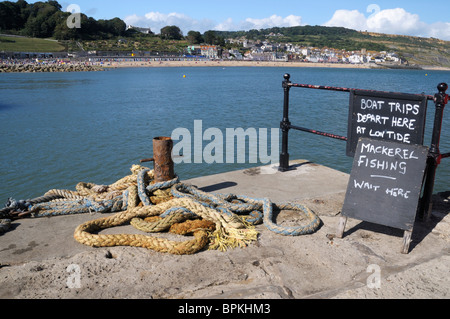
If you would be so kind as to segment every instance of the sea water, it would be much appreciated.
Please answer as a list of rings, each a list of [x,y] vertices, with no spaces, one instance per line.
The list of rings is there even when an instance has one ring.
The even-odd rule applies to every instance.
[[[40,196],[50,189],[74,189],[77,182],[90,182],[98,184],[110,184],[130,173],[130,167],[141,159],[153,157],[152,138],[159,136],[171,136],[174,130],[182,128],[194,134],[194,123],[202,123],[202,133],[211,127],[224,133],[228,129],[267,128],[269,141],[272,128],[279,128],[283,110],[283,74],[290,73],[292,83],[321,85],[433,95],[437,92],[437,85],[442,82],[450,83],[450,71],[311,68],[215,67],[164,68],[127,68],[111,69],[103,72],[57,73],[9,73],[0,75],[0,207],[10,198],[27,199]],[[291,88],[290,93],[290,121],[294,125],[346,136],[350,93],[299,88]],[[289,134],[289,159],[304,159],[349,173],[352,165],[352,158],[345,156],[346,142],[298,131],[291,130]],[[194,163],[193,157],[190,164],[187,159],[176,165],[175,170],[181,180],[266,164],[234,161]],[[435,192],[450,190],[450,158],[443,160],[437,171]],[[450,152],[450,116],[448,108],[444,112],[440,148],[443,153]],[[428,101],[427,120],[424,145],[430,146],[435,107],[433,101]],[[201,148],[210,142],[203,139]],[[145,163],[148,167],[153,168],[153,163]]]

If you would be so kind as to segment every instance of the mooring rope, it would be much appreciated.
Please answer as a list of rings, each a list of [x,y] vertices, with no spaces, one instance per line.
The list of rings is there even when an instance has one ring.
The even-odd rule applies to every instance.
[[[204,248],[209,244],[210,249],[226,250],[231,247],[244,247],[259,238],[255,226],[262,223],[270,230],[280,235],[295,236],[310,234],[316,231],[320,225],[320,218],[307,207],[297,204],[274,204],[268,198],[259,199],[233,194],[206,193],[194,186],[180,182],[178,177],[166,182],[155,183],[153,170],[134,164],[131,169],[132,174],[123,178],[111,185],[98,185],[90,183],[77,183],[76,191],[64,190],[51,190],[37,199],[21,202],[23,211],[27,210],[34,217],[38,217],[90,213],[116,213],[113,215],[86,222],[76,228],[74,235],[75,240],[83,244],[95,247],[128,246],[141,247],[174,254],[192,254]],[[128,223],[139,230],[149,233],[168,231],[183,235],[192,234],[194,238],[183,242],[139,234],[96,234],[100,230],[123,225]],[[274,210],[292,210],[306,216],[307,224],[294,227],[279,226],[274,221]],[[11,205],[11,211],[19,207]]]
[[[246,218],[247,222],[256,225],[262,223],[270,230],[282,235],[296,236],[308,234],[315,232],[320,225],[320,219],[315,213],[305,206],[298,204],[274,204],[268,198],[259,199],[251,198],[246,196],[231,194],[212,194],[203,192],[192,186],[184,184],[176,184],[172,189],[172,193],[177,197],[183,197],[187,196],[198,199],[206,203],[211,203],[216,209],[220,209],[227,214],[248,214],[253,218]],[[305,215],[310,222],[306,225],[292,227],[280,226],[273,221],[273,209],[280,210],[291,210],[296,211]]]

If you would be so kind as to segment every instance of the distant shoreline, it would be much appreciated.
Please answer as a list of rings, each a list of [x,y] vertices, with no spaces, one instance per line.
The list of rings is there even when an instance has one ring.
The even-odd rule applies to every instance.
[[[97,61],[84,62],[74,61],[63,63],[56,62],[38,63],[30,60],[4,61],[0,60],[0,73],[19,72],[68,72],[91,71],[100,71],[118,68],[150,68],[173,67],[217,67],[221,68],[234,67],[268,67],[291,68],[324,68],[347,69],[394,69],[407,70],[409,69],[435,71],[450,71],[450,68],[431,66],[410,66],[412,67],[398,65],[386,66],[374,64],[355,64],[333,63],[284,62],[264,61],[223,61],[219,60],[179,61],[128,61],[105,61],[101,62]]]
[[[367,64],[354,64],[332,63],[319,63],[297,62],[280,62],[258,61],[150,61],[126,61],[120,62],[114,61],[112,62],[106,62],[102,65],[104,68],[149,67],[294,67],[327,68],[340,68],[363,69],[383,69],[383,67]],[[430,66],[422,66],[422,70],[435,70],[450,71],[450,68]]]
[[[112,62],[105,62],[102,67],[109,68],[140,67],[318,67],[341,68],[346,68],[369,69],[369,65],[358,64],[360,65],[352,64],[326,63],[291,62],[281,62],[259,61],[150,61],[137,61],[133,62],[127,61],[119,62],[116,61]]]

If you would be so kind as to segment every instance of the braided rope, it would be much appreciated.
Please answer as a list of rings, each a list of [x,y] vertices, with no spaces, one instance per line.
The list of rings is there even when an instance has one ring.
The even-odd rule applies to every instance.
[[[84,197],[77,193],[77,192],[69,190],[63,190],[53,189],[48,191],[43,195],[46,196],[53,195],[60,196],[60,198],[68,199],[79,200],[83,199]]]
[[[151,203],[148,194],[146,193],[145,184],[145,177],[150,170],[149,169],[145,169],[141,171],[140,171],[137,177],[137,186],[139,199],[141,200],[143,204],[148,206],[152,204]]]
[[[178,255],[189,254],[193,254],[204,248],[208,242],[208,234],[205,230],[200,230],[194,233],[194,239],[182,242],[173,241],[165,239],[137,234],[102,235],[93,235],[89,233],[102,229],[102,223],[99,225],[95,223],[87,223],[79,226],[75,231],[74,238],[80,243],[94,247],[132,246],[137,247],[141,247],[154,250],[161,252],[165,252]]]
[[[246,221],[253,224],[260,224],[262,219],[265,226],[270,230],[281,235],[292,236],[296,236],[310,234],[316,231],[320,226],[321,220],[315,213],[305,206],[298,204],[273,204],[267,199],[256,199],[240,195],[228,194],[210,194],[202,191],[192,186],[184,184],[178,184],[171,188],[175,197],[180,197],[197,198],[208,203],[214,204],[216,208],[222,207],[226,212],[243,213],[249,213],[254,218],[247,218]],[[305,225],[290,227],[280,226],[273,222],[273,208],[280,210],[293,210],[303,214],[310,222]],[[228,202],[231,200],[236,200],[241,202]]]
[[[76,191],[64,190],[50,190],[41,197],[26,203],[36,217],[89,213],[96,212],[101,213],[116,212],[116,214],[84,223],[75,229],[74,239],[83,244],[95,247],[128,246],[144,247],[149,249],[176,254],[192,254],[204,248],[209,243],[210,249],[226,250],[231,247],[244,247],[257,239],[258,233],[253,226],[263,223],[271,231],[288,236],[296,236],[313,233],[317,230],[321,222],[318,216],[306,207],[296,204],[275,205],[267,199],[257,199],[235,194],[216,194],[204,192],[193,186],[178,182],[178,177],[164,183],[154,183],[154,171],[134,164],[131,169],[132,174],[123,178],[111,185],[98,185],[91,183],[77,183]],[[153,233],[183,228],[182,234],[193,234],[194,239],[181,242],[144,235],[128,234],[108,235],[94,233],[103,229],[119,226],[129,222],[133,227],[148,233]],[[273,222],[273,212],[275,210],[294,210],[304,215],[309,223],[295,227],[283,227]],[[143,220],[149,217],[156,217],[156,221]]]
[[[210,240],[210,234],[204,230],[200,229],[194,232],[195,239],[183,242],[182,243],[165,239],[142,235],[126,234],[113,235],[105,234],[93,234],[93,232],[108,228],[122,225],[127,222],[138,223],[137,218],[142,218],[152,216],[160,216],[165,212],[176,207],[181,207],[192,212],[199,216],[216,224],[216,237],[220,237],[219,234],[224,234],[235,241],[240,241],[236,245],[243,245],[247,242],[254,239],[256,232],[252,229],[247,229],[243,223],[237,224],[236,220],[224,217],[217,211],[200,203],[194,199],[186,198],[177,198],[158,205],[136,207],[109,217],[102,218],[87,222],[77,227],[74,234],[74,239],[83,244],[95,247],[128,246],[144,247],[162,252],[168,252],[176,254],[190,254],[203,249]],[[167,218],[176,219],[176,218],[185,219],[186,214],[183,212],[180,214],[169,214]],[[217,245],[223,248],[229,246],[220,241]]]
[[[302,205],[298,204],[288,204],[280,205],[272,204],[267,200],[264,201],[265,212],[268,211],[264,215],[264,223],[267,228],[272,231],[282,235],[289,236],[296,236],[310,234],[314,233],[320,227],[321,221],[319,217],[312,211],[308,208]],[[310,221],[308,224],[301,226],[285,227],[287,226],[282,227],[273,222],[273,208],[280,210],[293,210],[298,212],[302,212]]]
[[[45,195],[32,199],[28,200],[24,200],[16,201],[14,199],[10,198],[5,208],[0,209],[0,218],[12,218],[14,217],[12,213],[15,211],[16,213],[29,211],[33,205],[46,202],[54,201],[58,200],[62,198],[62,196],[57,194],[45,194]]]
[[[134,195],[138,193],[133,190],[138,183],[137,176],[139,175],[141,180],[147,180],[153,178],[153,172],[147,168],[137,165],[133,165],[131,169],[132,174],[121,179],[110,185],[98,185],[91,183],[85,183],[81,182],[76,185],[76,191],[53,189],[46,192],[42,198],[46,198],[49,200],[43,200],[39,202],[33,202],[29,209],[33,217],[42,217],[91,213],[96,212],[100,213],[115,212],[126,210],[129,204],[137,205],[137,200]],[[56,197],[53,200],[50,196]],[[131,190],[132,194],[129,196]],[[131,202],[129,203],[129,197]]]
[[[130,224],[137,229],[145,232],[150,233],[162,232],[167,230],[174,224],[183,222],[190,217],[182,212],[176,212],[178,213],[173,213],[163,218],[161,218],[155,222],[148,222],[140,218],[135,218],[131,219]]]

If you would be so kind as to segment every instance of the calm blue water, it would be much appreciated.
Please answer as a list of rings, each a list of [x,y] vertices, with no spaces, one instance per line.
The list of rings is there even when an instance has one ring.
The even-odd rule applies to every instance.
[[[450,81],[450,72],[440,71],[327,69],[323,68],[260,68],[254,67],[232,68],[157,68],[117,69],[104,72],[72,73],[0,74],[0,135],[1,139],[0,168],[0,207],[10,197],[17,199],[35,198],[50,189],[73,189],[79,181],[109,184],[130,173],[129,168],[141,159],[152,157],[152,138],[158,136],[170,136],[175,128],[186,128],[193,132],[194,120],[203,120],[203,130],[212,127],[219,128],[225,133],[225,128],[278,128],[282,117],[283,95],[281,84],[284,73],[290,73],[292,82],[413,93],[435,94],[437,83]],[[291,119],[292,124],[347,136],[349,93],[293,88],[291,92]],[[353,160],[345,155],[345,142],[291,130],[289,150],[291,159],[306,159],[349,173]],[[259,164],[192,164],[182,163],[175,166],[176,171],[182,180],[190,178],[254,166]],[[450,191],[450,159],[444,159],[438,170],[435,191]],[[450,152],[450,114],[447,105],[441,140],[441,152]],[[429,145],[435,103],[429,102],[427,121],[426,145]]]

